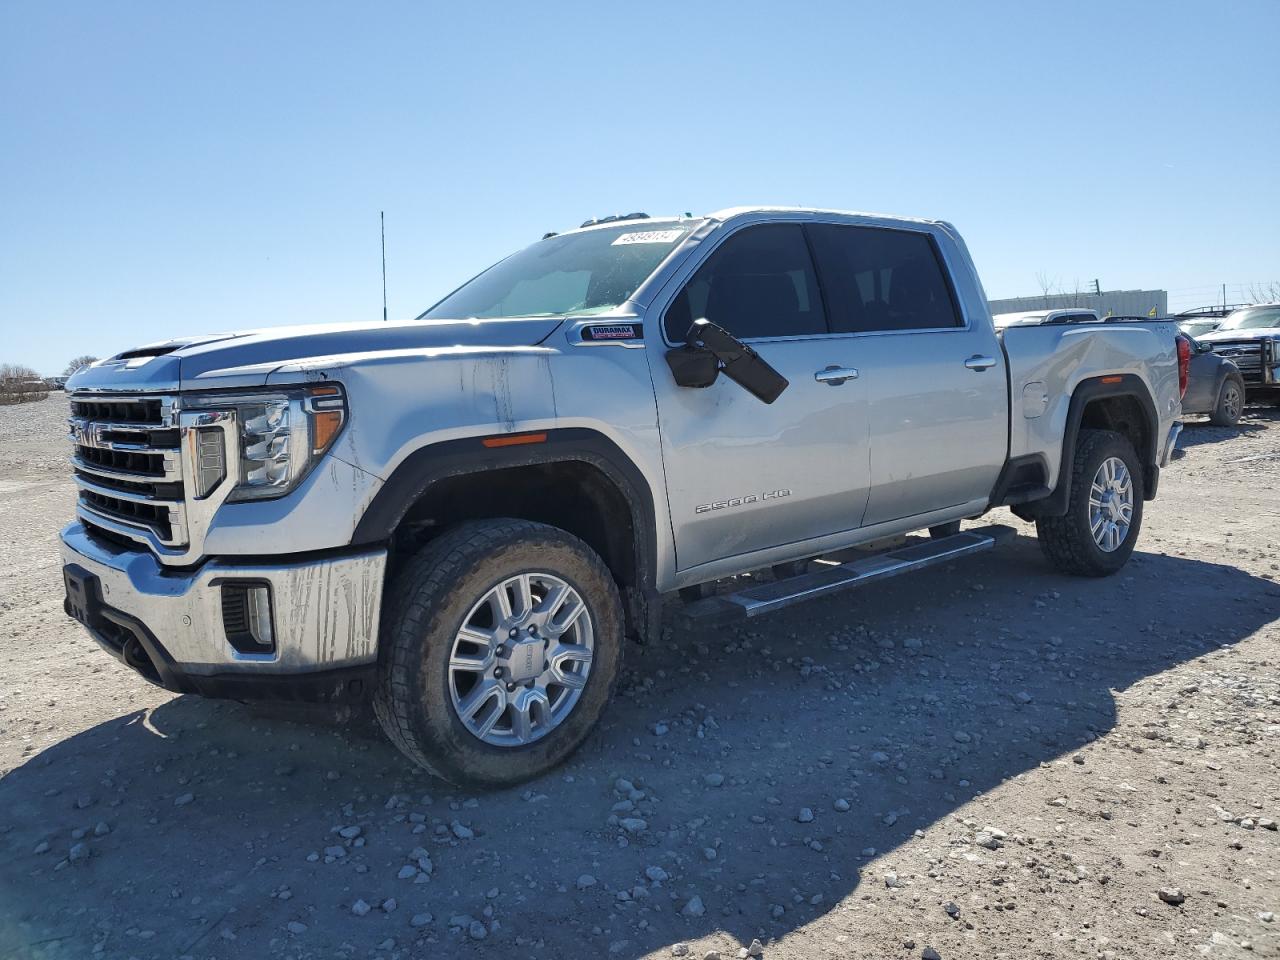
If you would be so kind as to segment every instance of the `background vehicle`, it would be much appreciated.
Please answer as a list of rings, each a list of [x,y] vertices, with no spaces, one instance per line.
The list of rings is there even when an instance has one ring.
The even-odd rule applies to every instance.
[[[1207,414],[1212,423],[1219,426],[1234,426],[1238,421],[1245,405],[1246,387],[1244,379],[1235,363],[1214,353],[1211,346],[1182,334],[1189,342],[1191,353],[1187,388],[1182,399],[1183,414]]]
[[[1224,319],[1217,329],[1198,338],[1199,342],[1208,345],[1217,355],[1232,360],[1239,368],[1244,378],[1248,399],[1280,400],[1280,304],[1258,304],[1236,310]]]
[[[1177,323],[1180,331],[1196,338],[1217,328],[1223,319],[1231,313],[1246,306],[1245,304],[1221,304],[1201,307],[1181,311],[1171,318]]]
[[[1096,310],[1071,308],[1066,309],[1042,310],[997,314],[992,317],[996,328],[1025,325],[1049,325],[1063,323],[1102,322]]]
[[[959,523],[1003,504],[1036,523],[1045,555],[1063,572],[1109,575],[1125,564],[1175,443],[1189,351],[1176,349],[1172,323],[993,325],[976,271],[955,228],[943,222],[809,210],[740,207],[700,218],[606,221],[546,238],[490,268],[411,322],[281,328],[167,341],[128,351],[76,373],[69,382],[78,518],[62,532],[68,612],[119,659],[170,690],[227,696],[337,698],[371,693],[386,733],[415,762],[456,782],[511,783],[543,772],[579,746],[602,712],[619,675],[626,634],[660,641],[661,594],[681,591],[691,617],[749,616],[994,547],[1005,528],[958,531]],[[846,562],[809,565],[811,560],[923,529],[935,538]],[[780,578],[712,596],[703,585],[741,572],[771,569]]]

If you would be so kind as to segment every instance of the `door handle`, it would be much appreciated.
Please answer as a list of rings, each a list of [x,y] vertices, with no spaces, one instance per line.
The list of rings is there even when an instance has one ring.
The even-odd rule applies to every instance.
[[[857,369],[831,365],[822,370],[815,372],[814,377],[815,381],[833,386],[842,384],[849,380],[858,379],[859,373]]]
[[[979,355],[975,355],[964,361],[965,367],[971,370],[979,372],[983,371],[996,365],[996,359],[990,357]]]

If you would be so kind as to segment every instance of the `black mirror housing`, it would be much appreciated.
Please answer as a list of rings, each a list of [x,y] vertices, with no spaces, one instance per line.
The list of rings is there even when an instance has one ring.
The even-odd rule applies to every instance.
[[[788,381],[762,358],[753,348],[739,340],[727,331],[704,318],[693,322],[687,337],[687,348],[710,353],[718,363],[724,374],[765,404],[772,404],[789,385]]]
[[[689,345],[667,351],[665,358],[677,384],[682,387],[701,388],[711,387],[716,381],[719,373],[719,362],[713,353],[708,350]]]

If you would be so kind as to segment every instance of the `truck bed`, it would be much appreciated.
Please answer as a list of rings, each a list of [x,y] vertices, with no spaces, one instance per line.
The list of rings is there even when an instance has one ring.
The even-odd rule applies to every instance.
[[[1181,412],[1174,322],[1154,321],[1011,326],[997,332],[1008,361],[1010,396],[1010,459],[1039,456],[1044,457],[1047,487],[1055,487],[1061,465],[1063,439],[1073,393],[1082,381],[1095,378],[1134,377],[1145,387],[1154,406],[1158,424],[1155,459],[1164,458],[1166,438]]]

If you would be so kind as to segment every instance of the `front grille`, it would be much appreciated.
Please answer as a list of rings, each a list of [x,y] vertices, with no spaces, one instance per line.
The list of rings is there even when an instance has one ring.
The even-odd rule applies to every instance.
[[[76,455],[86,464],[87,469],[97,466],[111,471],[150,477],[162,477],[164,473],[163,454],[141,452],[130,450],[101,449],[77,445]]]
[[[158,424],[164,421],[164,398],[130,398],[125,400],[113,399],[72,399],[71,406],[72,416],[86,419],[125,423]]]
[[[177,413],[172,397],[104,397],[73,395],[71,399],[70,438],[73,445],[72,463],[81,507],[92,529],[110,531],[115,537],[136,535],[146,543],[154,539],[167,548],[187,544],[186,521]]]
[[[1245,382],[1262,382],[1262,342],[1257,340],[1242,340],[1240,341],[1216,341],[1212,343],[1213,352],[1221,357],[1232,360],[1240,370]]]

